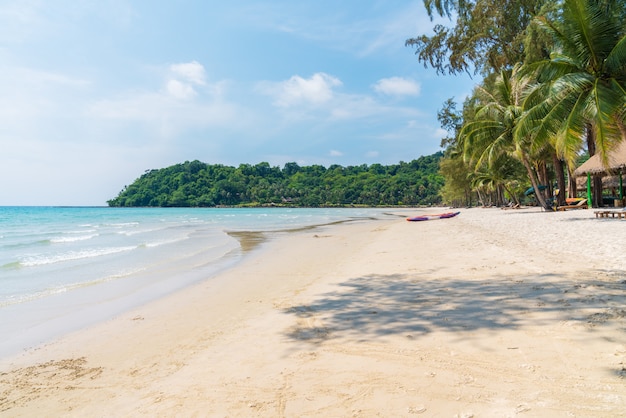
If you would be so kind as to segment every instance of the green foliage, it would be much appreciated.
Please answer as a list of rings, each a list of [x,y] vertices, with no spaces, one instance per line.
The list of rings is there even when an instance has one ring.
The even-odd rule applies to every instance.
[[[512,68],[516,63],[523,61],[524,53],[525,31],[529,23],[545,3],[550,3],[543,0],[503,0],[499,1],[485,0],[424,0],[424,4],[432,20],[435,11],[438,15],[455,21],[451,28],[440,24],[435,25],[433,36],[421,35],[407,40],[405,45],[414,47],[419,61],[433,68],[440,74],[478,73],[484,76],[490,73]]]
[[[472,196],[470,176],[468,175],[469,169],[462,159],[452,155],[444,158],[440,161],[440,171],[445,179],[445,183],[440,192],[442,199],[445,204],[457,207],[464,206],[471,206],[472,202]]]
[[[527,65],[526,72],[535,76],[539,81],[525,103],[526,115],[521,119],[518,136],[531,134],[540,139],[551,138],[558,155],[572,165],[583,146],[586,138],[589,144],[589,134],[593,139],[589,152],[597,150],[606,163],[608,154],[622,139],[622,132],[626,123],[626,31],[623,22],[626,6],[622,1],[564,0],[562,12],[556,15],[539,16],[534,20],[538,27],[553,39],[553,48],[550,58]]]
[[[386,166],[379,164],[342,167],[335,164],[327,168],[321,165],[301,166],[294,162],[288,163],[281,169],[264,162],[255,165],[243,164],[236,168],[222,165],[210,165],[197,161],[187,162],[156,170],[149,170],[120,192],[118,196],[108,201],[109,206],[189,207],[286,205],[308,207],[357,205],[376,206],[399,205],[432,205],[440,203],[439,191],[443,185],[443,178],[438,172],[442,152],[429,156],[424,156],[412,161]]]
[[[422,0],[431,18],[436,14],[451,19],[452,26],[436,25],[433,35],[409,39],[406,44],[415,47],[419,60],[442,74],[475,73],[483,75],[482,83],[464,103],[462,111],[457,111],[454,102],[448,100],[438,115],[442,126],[455,135],[442,141],[447,161],[440,165],[446,183],[441,192],[444,202],[457,203],[471,195],[466,192],[466,181],[484,204],[519,200],[520,191],[528,186],[551,185],[556,181],[560,190],[566,189],[563,164],[567,163],[569,172],[573,171],[581,152],[599,153],[605,163],[626,133],[626,9],[624,0],[504,0],[497,2],[482,0]],[[541,205],[548,208],[548,202],[541,192],[535,196]]]

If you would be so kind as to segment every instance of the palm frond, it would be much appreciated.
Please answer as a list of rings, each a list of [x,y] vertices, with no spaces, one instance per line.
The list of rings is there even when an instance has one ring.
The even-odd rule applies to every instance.
[[[587,116],[594,121],[594,126],[596,142],[596,149],[605,165],[608,165],[608,153],[622,140],[620,127],[616,121],[615,116],[624,106],[625,101],[624,96],[620,94],[613,89],[609,88],[600,80],[598,80],[591,95],[593,103],[590,110],[592,110],[596,113]]]
[[[572,105],[568,103],[564,111],[567,115],[562,125],[562,128],[555,137],[554,147],[558,157],[563,159],[571,166],[575,165],[575,160],[582,143],[585,130],[585,126],[584,121],[586,120],[583,116],[589,94],[583,94],[578,96],[574,104]],[[573,99],[573,96],[568,99]]]
[[[586,67],[590,66],[598,69],[601,58],[596,53],[594,45],[594,36],[588,21],[590,17],[588,7],[589,1],[585,0],[565,0],[566,6],[563,13],[565,25],[563,25],[564,33],[568,40],[567,44],[572,50],[570,53],[574,52],[579,61]]]
[[[611,51],[607,57],[605,61],[605,71],[610,74],[622,75],[621,80],[626,80],[626,35],[624,35],[617,43]]]
[[[553,82],[551,88],[551,94],[559,96],[568,95],[579,95],[586,91],[592,90],[594,84],[595,78],[591,75],[585,72],[577,72],[563,75]]]
[[[579,63],[573,60],[560,59],[558,55],[556,59],[544,60],[528,65],[528,69],[523,73],[528,76],[532,76],[540,83],[546,82],[550,80],[554,80],[565,75],[570,73],[579,72],[581,68]]]
[[[506,71],[501,71],[500,75],[496,81],[495,86],[496,90],[498,94],[499,103],[503,105],[509,105],[513,104],[511,100],[513,96],[512,91],[511,80],[511,76],[510,72]]]
[[[622,31],[621,23],[610,10],[602,5],[600,1],[586,0],[566,0],[563,15],[563,33],[569,40],[568,44],[569,54],[576,56],[583,68],[592,73],[599,75],[604,71],[605,61],[619,39],[619,35]]]

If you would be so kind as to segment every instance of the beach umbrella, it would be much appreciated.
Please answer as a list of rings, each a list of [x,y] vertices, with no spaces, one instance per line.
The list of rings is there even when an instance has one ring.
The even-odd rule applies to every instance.
[[[534,187],[531,187],[525,191],[524,194],[525,195],[527,196],[531,194],[535,193]],[[544,185],[539,185],[538,187],[540,191],[544,190],[548,187]]]

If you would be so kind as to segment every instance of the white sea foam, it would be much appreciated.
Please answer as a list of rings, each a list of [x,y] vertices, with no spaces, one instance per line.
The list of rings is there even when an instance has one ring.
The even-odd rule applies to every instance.
[[[28,267],[38,266],[57,263],[97,257],[130,251],[131,251],[137,248],[136,246],[127,246],[123,247],[114,247],[104,248],[88,249],[76,251],[71,251],[62,253],[41,255],[27,256],[21,259],[19,262],[21,266]]]
[[[158,241],[151,242],[144,244],[145,247],[150,248],[160,247],[160,246],[173,244],[184,241],[188,239],[188,237],[180,237],[178,238],[166,239]]]
[[[132,236],[140,234],[144,234],[158,231],[162,230],[159,228],[154,228],[150,229],[146,229],[132,230],[116,231],[116,234],[127,236]]]
[[[97,229],[93,228],[89,229],[73,230],[69,230],[64,233],[71,234],[79,234],[92,233],[97,232]],[[86,225],[86,227],[88,226],[90,225]]]
[[[135,226],[139,225],[139,222],[121,222],[119,223],[112,223],[104,224],[104,226],[110,227],[114,227],[119,228],[117,227]]]
[[[0,301],[0,308],[8,306],[40,299],[50,296],[65,293],[69,291],[90,286],[92,286],[128,277],[146,270],[145,268],[136,268],[134,269],[128,269],[103,277],[81,282],[69,283],[48,288],[38,292],[20,295],[11,295]]]
[[[52,243],[65,243],[88,240],[98,236],[98,234],[90,234],[88,235],[67,236],[63,236],[50,239],[51,244]]]

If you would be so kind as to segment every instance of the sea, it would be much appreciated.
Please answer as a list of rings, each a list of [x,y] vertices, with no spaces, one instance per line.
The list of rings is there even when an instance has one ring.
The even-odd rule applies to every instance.
[[[146,208],[72,207],[0,207],[0,358],[15,354],[67,333],[113,317],[133,308],[204,280],[209,280],[222,270],[237,265],[249,251],[236,236],[245,232],[262,232],[269,236],[299,229],[390,216],[385,209],[358,208]]]

